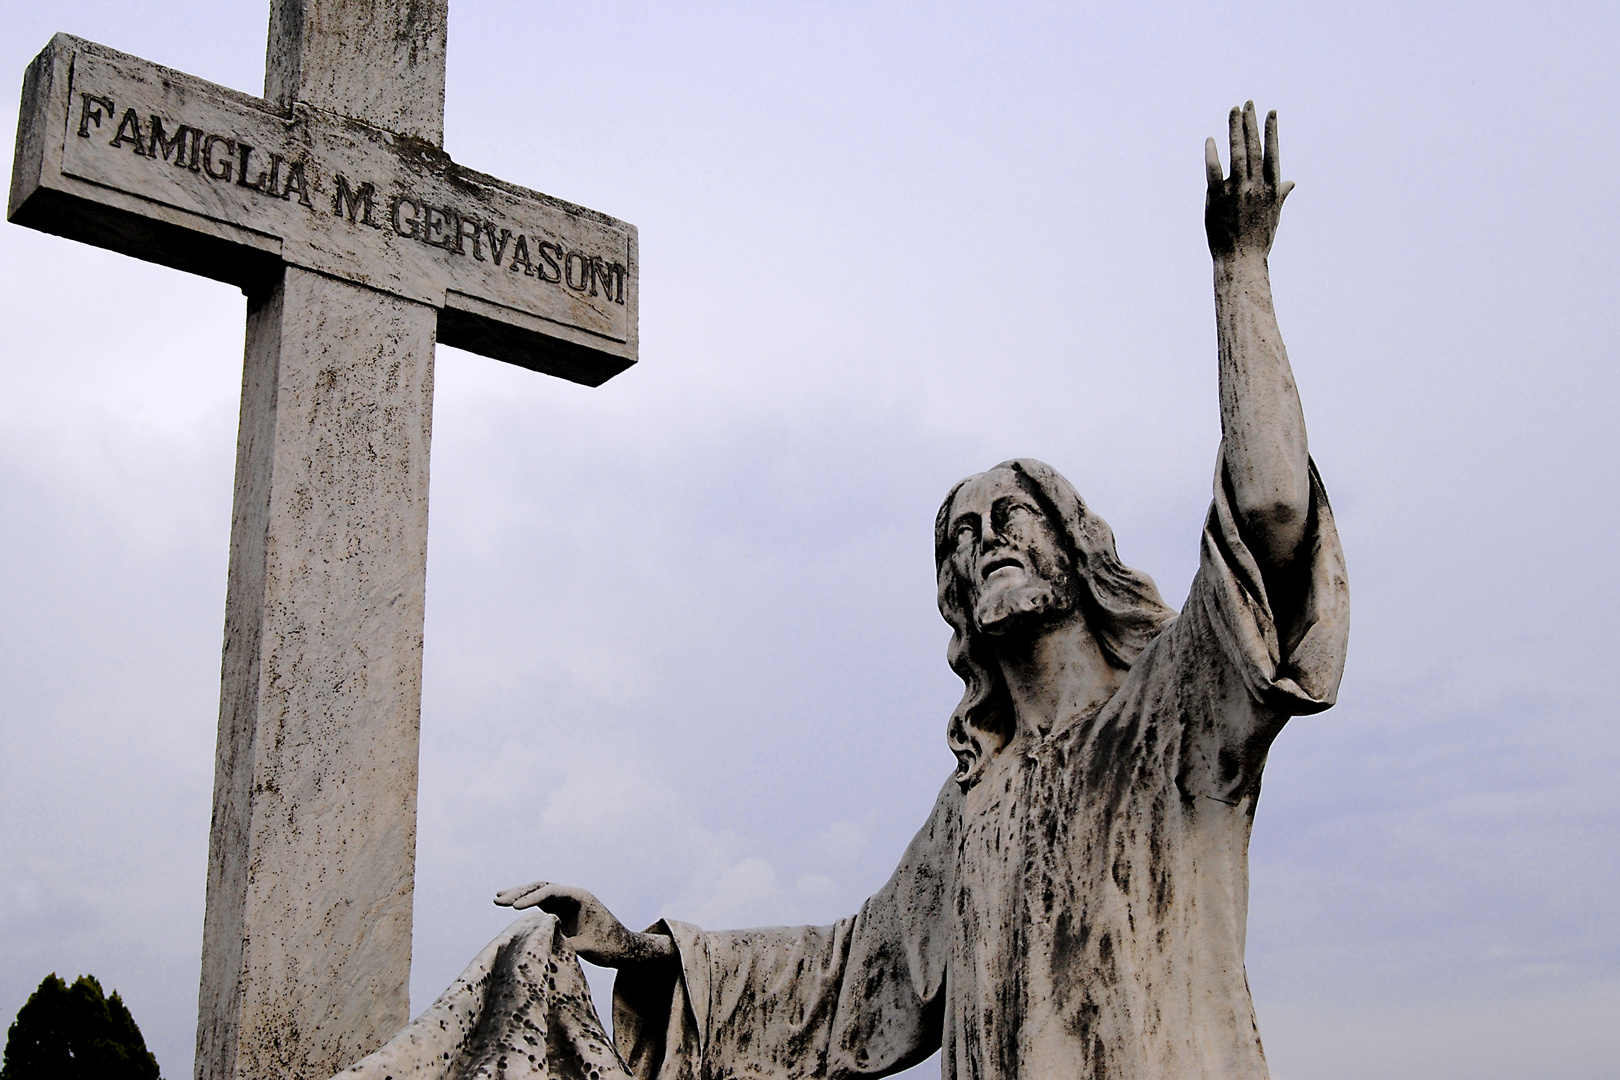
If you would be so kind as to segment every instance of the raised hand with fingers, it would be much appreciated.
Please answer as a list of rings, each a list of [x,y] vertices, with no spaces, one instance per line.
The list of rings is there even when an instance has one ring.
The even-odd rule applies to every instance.
[[[1263,257],[1268,254],[1274,238],[1282,204],[1294,185],[1281,180],[1276,110],[1266,116],[1263,147],[1253,101],[1232,109],[1229,117],[1230,175],[1224,177],[1215,138],[1206,139],[1206,170],[1208,183],[1205,221],[1210,250],[1217,258],[1230,255],[1253,254]]]
[[[600,966],[618,968],[630,965],[671,960],[675,954],[673,942],[667,936],[631,931],[588,891],[575,887],[538,881],[497,892],[494,903],[518,910],[537,908],[557,917],[560,931],[580,958]]]

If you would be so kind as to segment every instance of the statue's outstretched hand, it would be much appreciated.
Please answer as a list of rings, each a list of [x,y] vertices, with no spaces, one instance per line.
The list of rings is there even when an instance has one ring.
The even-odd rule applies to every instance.
[[[1295,185],[1281,180],[1276,111],[1271,111],[1266,118],[1263,149],[1253,101],[1232,109],[1229,117],[1230,175],[1224,177],[1215,139],[1206,139],[1206,170],[1208,182],[1205,221],[1211,253],[1218,258],[1239,254],[1267,255],[1272,245],[1283,201]]]
[[[667,936],[629,931],[593,894],[580,888],[539,881],[498,892],[495,898],[495,904],[521,910],[536,907],[557,917],[560,931],[581,958],[600,966],[616,968],[672,958],[675,953],[673,943]]]

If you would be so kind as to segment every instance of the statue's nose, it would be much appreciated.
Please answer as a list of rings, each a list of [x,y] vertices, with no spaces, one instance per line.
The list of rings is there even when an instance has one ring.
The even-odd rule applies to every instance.
[[[993,515],[987,517],[982,526],[981,540],[984,547],[999,546],[1006,543],[1006,537],[1001,531],[999,525]]]

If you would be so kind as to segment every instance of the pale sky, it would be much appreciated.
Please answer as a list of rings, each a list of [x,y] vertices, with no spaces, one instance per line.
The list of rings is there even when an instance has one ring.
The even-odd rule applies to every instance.
[[[445,348],[437,360],[412,1008],[424,1008],[507,919],[492,893],[537,877],[583,884],[637,926],[665,914],[713,927],[833,920],[882,884],[951,769],[944,724],[959,693],[934,600],[931,517],[952,482],[1013,455],[1051,461],[1113,525],[1123,554],[1179,604],[1190,581],[1219,438],[1212,298],[1202,227],[1202,142],[1245,97],[1281,113],[1283,174],[1295,182],[1272,259],[1278,313],[1349,562],[1354,616],[1349,664],[1336,709],[1290,725],[1273,748],[1255,831],[1247,966],[1276,1080],[1599,1080],[1620,1060],[1620,736],[1609,678],[1620,630],[1615,564],[1620,264],[1620,18],[1614,5],[481,4],[458,0],[451,13],[446,147],[459,162],[633,222],[641,230],[641,364],[592,390]],[[170,1078],[189,1075],[194,1031],[244,304],[234,289],[6,224],[0,233],[0,920],[0,1025],[47,973],[93,973],[123,994]],[[249,92],[262,89],[264,4],[10,2],[0,68],[15,80],[54,31],[66,31]]]

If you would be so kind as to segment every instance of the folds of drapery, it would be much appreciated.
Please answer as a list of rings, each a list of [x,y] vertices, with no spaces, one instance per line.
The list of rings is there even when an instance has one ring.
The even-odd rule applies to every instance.
[[[644,974],[622,971],[615,984],[615,1033],[619,1050],[638,1080],[666,1080],[742,1076],[789,1078],[882,1076],[922,1061],[940,1047],[948,950],[947,889],[960,796],[953,781],[942,792],[928,823],[917,833],[890,881],[854,915],[830,925],[709,932],[672,920],[656,927],[671,934],[680,952],[680,979],[652,985]]]
[[[474,1080],[480,1078],[571,1080],[611,1080],[628,1076],[596,1014],[579,960],[558,929],[555,917],[540,911],[521,918],[483,949],[456,981],[426,1010],[379,1049],[338,1075],[334,1080]]]
[[[1281,579],[1269,582],[1243,537],[1235,512],[1223,452],[1216,474],[1214,497],[1203,531],[1200,576],[1209,585],[1188,598],[1201,602],[1225,652],[1257,703],[1284,716],[1321,712],[1334,704],[1345,661],[1349,628],[1348,576],[1331,508],[1314,460],[1309,463],[1311,498],[1306,534],[1294,563]]]

